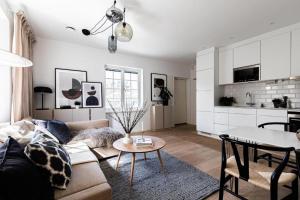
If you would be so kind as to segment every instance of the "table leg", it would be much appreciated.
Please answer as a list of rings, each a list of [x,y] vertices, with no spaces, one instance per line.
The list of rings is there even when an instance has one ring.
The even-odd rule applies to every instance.
[[[163,167],[163,162],[161,157],[160,152],[158,149],[157,152],[160,163],[162,171],[163,169],[164,165]]]
[[[115,168],[116,171],[118,168],[119,163],[122,153],[122,151],[120,151],[118,156]]]
[[[134,172],[135,160],[135,153],[132,153],[131,168],[130,184],[131,186],[132,184],[133,176]]]
[[[146,153],[144,153],[144,160],[147,160]]]

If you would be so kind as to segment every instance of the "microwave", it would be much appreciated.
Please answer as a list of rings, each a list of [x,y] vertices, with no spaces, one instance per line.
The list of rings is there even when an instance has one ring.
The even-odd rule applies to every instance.
[[[250,66],[237,68],[234,69],[233,74],[234,83],[244,82],[259,81],[260,79],[260,65],[254,65]]]

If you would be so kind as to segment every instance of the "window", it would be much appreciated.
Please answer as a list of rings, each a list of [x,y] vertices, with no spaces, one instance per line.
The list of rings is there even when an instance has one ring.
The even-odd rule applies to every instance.
[[[121,67],[117,67],[107,66],[105,71],[106,87],[106,108],[110,108],[108,101],[116,108],[120,108],[122,103],[126,103],[128,106],[132,105],[136,107],[140,105],[141,101],[141,83],[142,85],[141,78],[141,70],[137,69]]]

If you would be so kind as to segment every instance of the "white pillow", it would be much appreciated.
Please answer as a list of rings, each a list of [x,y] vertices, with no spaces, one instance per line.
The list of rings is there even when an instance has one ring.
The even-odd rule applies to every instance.
[[[12,125],[8,125],[0,129],[0,140],[1,142],[5,142],[8,138],[9,136],[13,138],[22,144],[26,144],[30,142],[32,137],[34,136],[35,130],[35,125],[30,121],[26,120],[22,120],[17,122]]]

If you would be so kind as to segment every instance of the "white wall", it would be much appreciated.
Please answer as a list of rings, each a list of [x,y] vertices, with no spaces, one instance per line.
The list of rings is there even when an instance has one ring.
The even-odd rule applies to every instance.
[[[150,87],[150,73],[160,73],[167,74],[170,81],[174,76],[190,78],[190,66],[182,66],[174,63],[137,56],[127,55],[118,53],[114,54],[110,54],[107,50],[94,48],[65,42],[52,40],[41,38],[37,38],[37,41],[34,47],[34,86],[49,86],[54,90],[55,84],[54,74],[55,68],[64,68],[84,70],[88,71],[88,81],[99,81],[105,83],[105,75],[104,66],[107,64],[113,65],[134,67],[143,69],[144,77],[144,99],[150,102],[151,98]],[[53,94],[46,97],[45,106],[52,108],[54,108],[54,103],[55,95]],[[150,130],[150,112],[144,117],[143,130]],[[41,103],[37,101],[38,106]],[[105,112],[104,108],[102,112]]]
[[[0,66],[0,78],[1,82],[0,87],[0,123],[5,122],[10,122],[11,94],[11,68],[8,66]],[[5,1],[1,0],[0,1],[0,34],[0,49],[9,50],[10,50],[11,46],[11,35],[12,31],[11,30],[12,16],[10,12],[9,13],[8,8]]]

